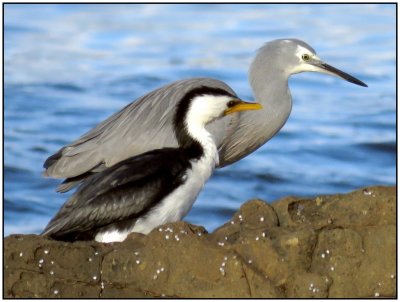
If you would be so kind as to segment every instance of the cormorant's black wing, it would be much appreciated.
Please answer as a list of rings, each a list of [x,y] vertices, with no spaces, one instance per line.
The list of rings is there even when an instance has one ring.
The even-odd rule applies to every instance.
[[[86,232],[106,225],[115,222],[139,216],[148,210],[177,187],[183,183],[183,176],[191,165],[179,149],[173,148],[165,148],[152,151],[127,159],[101,172],[88,177],[73,195],[62,207],[55,217],[48,224],[42,234],[57,237],[72,233]]]

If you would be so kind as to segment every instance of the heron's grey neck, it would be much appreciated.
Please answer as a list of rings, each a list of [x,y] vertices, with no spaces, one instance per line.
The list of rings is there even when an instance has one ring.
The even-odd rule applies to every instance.
[[[252,64],[249,73],[250,82],[254,95],[255,100],[263,105],[263,109],[252,113],[257,115],[256,117],[258,125],[263,133],[264,138],[264,142],[268,140],[280,130],[287,120],[290,114],[292,106],[292,100],[288,85],[288,75],[285,70],[278,67],[274,68],[273,62],[263,61],[260,62],[260,58],[256,58]]]

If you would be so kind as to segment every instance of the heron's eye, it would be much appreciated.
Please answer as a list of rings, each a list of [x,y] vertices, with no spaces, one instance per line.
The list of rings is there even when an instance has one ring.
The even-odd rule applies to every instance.
[[[303,53],[302,58],[304,61],[309,61],[310,59],[310,55],[308,54],[304,54]]]
[[[230,101],[229,101],[227,105],[228,107],[229,108],[230,108],[236,105],[238,103],[236,101],[232,100]]]

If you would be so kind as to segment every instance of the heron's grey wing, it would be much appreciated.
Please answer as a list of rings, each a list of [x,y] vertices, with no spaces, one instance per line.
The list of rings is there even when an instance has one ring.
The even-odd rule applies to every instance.
[[[141,215],[183,182],[183,176],[191,163],[186,162],[178,149],[165,148],[167,149],[156,150],[123,161],[104,171],[90,176],[64,205],[56,215],[49,223],[42,234],[57,237],[76,232],[86,232],[119,221]]]
[[[44,175],[56,178],[68,178],[75,177],[96,169],[100,171],[130,157],[155,149],[166,147],[176,147],[177,143],[172,126],[173,117],[177,103],[189,90],[202,86],[207,86],[225,89],[235,95],[232,89],[222,81],[208,78],[192,78],[194,79],[181,80],[160,88],[138,99],[110,117],[72,143],[62,148],[55,154],[49,157],[44,165],[46,170]],[[220,134],[224,129],[217,129]]]

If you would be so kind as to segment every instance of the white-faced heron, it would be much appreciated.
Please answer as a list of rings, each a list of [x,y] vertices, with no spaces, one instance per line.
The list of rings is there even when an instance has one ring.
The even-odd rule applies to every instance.
[[[93,173],[97,173],[130,157],[155,149],[166,147],[177,147],[178,143],[173,130],[173,118],[178,103],[188,91],[203,86],[223,89],[234,95],[234,91],[224,82],[210,78],[193,78],[175,82],[155,90],[141,97],[107,119],[72,143],[62,148],[56,153],[48,158],[44,165],[45,170],[44,175],[56,178],[67,178],[59,187],[58,191],[63,192],[67,191]],[[367,87],[365,83],[323,62],[316,54],[313,48],[301,40],[293,39],[279,39],[267,43],[259,50],[250,67],[249,74],[250,82],[256,101],[262,104],[263,109],[253,113],[241,112],[210,123],[207,128],[214,136],[217,144],[220,158],[219,168],[235,162],[257,149],[277,133],[286,122],[291,111],[292,101],[287,79],[293,74],[308,71],[323,73],[337,76],[352,83]]]

